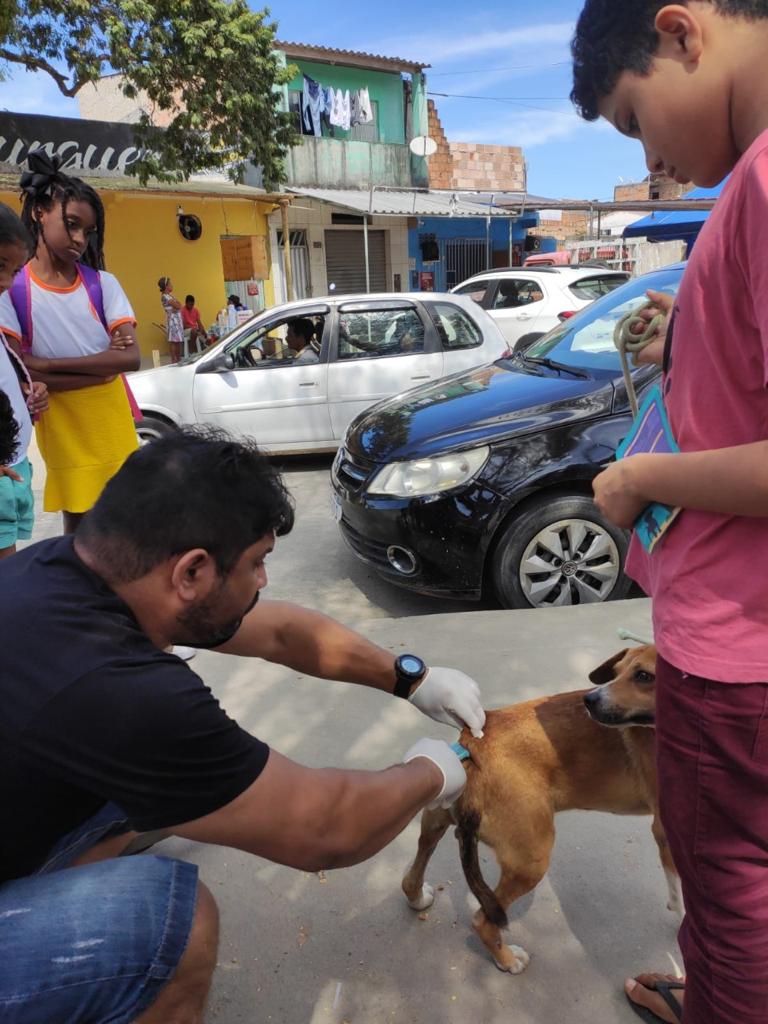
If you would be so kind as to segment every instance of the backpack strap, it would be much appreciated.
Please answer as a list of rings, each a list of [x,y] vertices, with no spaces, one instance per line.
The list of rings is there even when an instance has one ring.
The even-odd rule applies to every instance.
[[[8,293],[14,308],[21,330],[21,345],[23,351],[30,351],[32,344],[31,290],[31,284],[29,274],[29,266],[27,265],[16,274]]]
[[[90,301],[98,315],[100,320],[109,336],[110,332],[105,313],[102,287],[100,277],[100,272],[86,265],[77,263],[77,267]],[[132,415],[136,421],[140,421],[143,416],[125,374],[121,375]]]
[[[92,268],[86,265],[78,263],[77,268],[91,303],[107,333],[109,334],[109,329],[106,318],[104,306],[103,294],[99,271]]]

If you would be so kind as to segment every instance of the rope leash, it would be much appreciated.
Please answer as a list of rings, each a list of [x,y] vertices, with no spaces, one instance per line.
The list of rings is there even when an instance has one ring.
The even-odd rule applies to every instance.
[[[656,339],[658,331],[665,321],[667,315],[661,312],[648,321],[640,315],[642,310],[650,308],[652,304],[647,303],[642,306],[630,311],[618,321],[614,330],[614,343],[620,355],[624,380],[633,417],[638,415],[638,402],[629,364],[628,354],[636,355]],[[641,333],[636,333],[631,329],[638,324],[644,328]]]

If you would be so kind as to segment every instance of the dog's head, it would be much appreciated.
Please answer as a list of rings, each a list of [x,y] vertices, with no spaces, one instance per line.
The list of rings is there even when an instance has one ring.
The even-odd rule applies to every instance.
[[[628,726],[632,725],[653,726],[655,722],[656,647],[651,644],[623,650],[595,669],[588,677],[597,687],[585,695],[584,702],[591,717],[598,723],[609,726]]]

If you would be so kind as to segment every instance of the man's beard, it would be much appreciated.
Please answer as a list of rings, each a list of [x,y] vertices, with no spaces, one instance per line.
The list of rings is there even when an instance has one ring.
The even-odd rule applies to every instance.
[[[252,601],[239,617],[221,622],[217,620],[216,613],[220,600],[217,596],[211,597],[191,608],[176,618],[183,630],[185,634],[176,639],[177,643],[189,644],[201,648],[213,648],[223,645],[236,635],[245,617],[255,606],[259,599],[260,591],[257,591]]]

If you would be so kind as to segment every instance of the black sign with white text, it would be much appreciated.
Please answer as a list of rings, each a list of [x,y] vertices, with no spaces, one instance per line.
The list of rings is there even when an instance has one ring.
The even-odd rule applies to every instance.
[[[128,124],[71,118],[62,118],[0,111],[0,163],[24,166],[28,151],[42,147],[50,156],[58,155],[62,161],[62,170],[69,173],[89,172],[93,174],[104,173],[110,175],[125,176],[127,168],[141,157],[142,149],[137,145],[132,125]]]

